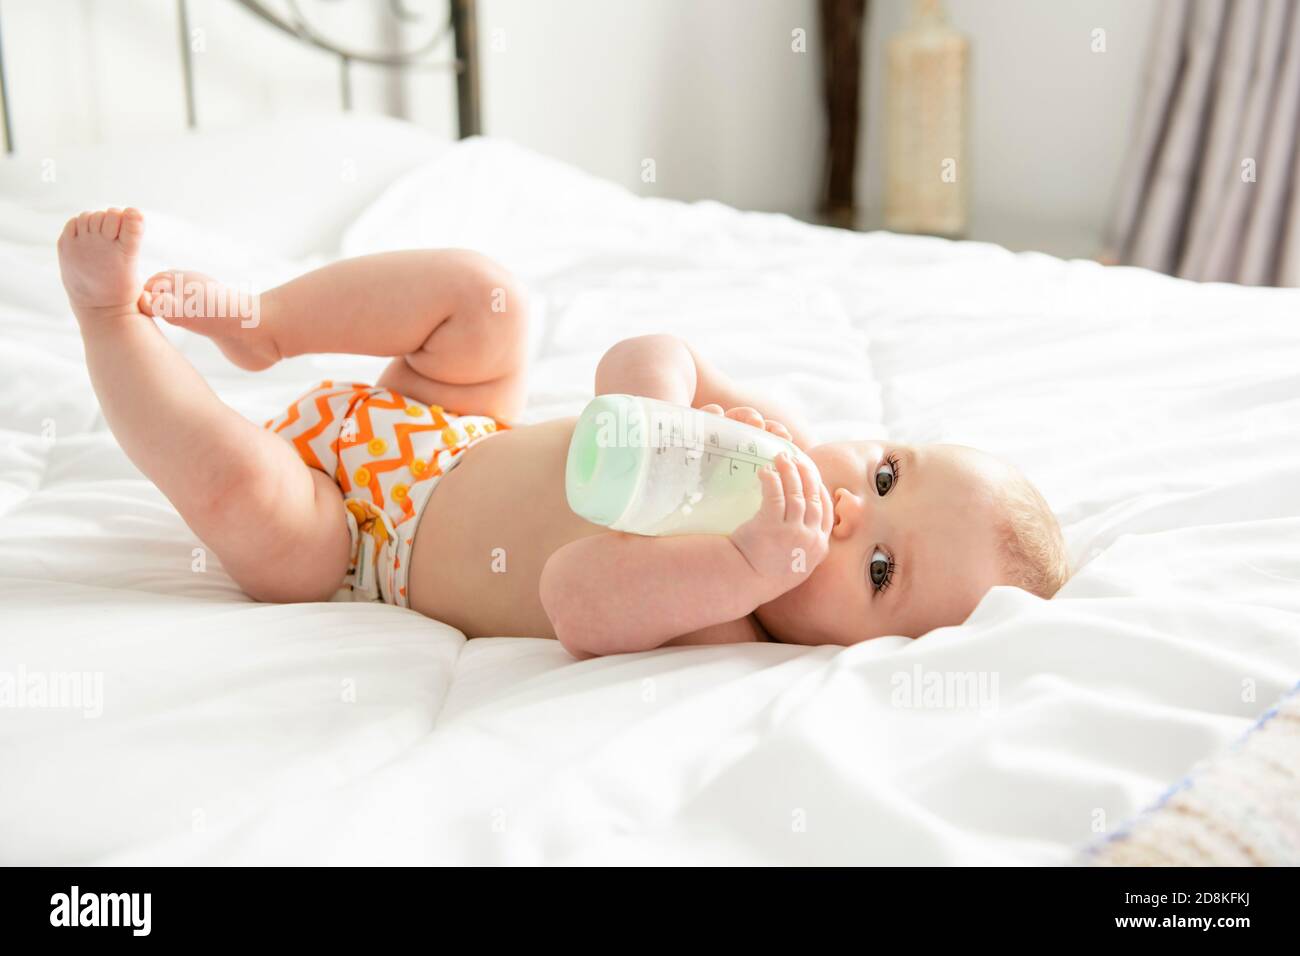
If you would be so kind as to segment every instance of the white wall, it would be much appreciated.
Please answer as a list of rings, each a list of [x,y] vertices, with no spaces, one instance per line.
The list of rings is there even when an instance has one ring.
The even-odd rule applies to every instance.
[[[685,199],[711,198],[746,208],[813,214],[820,183],[824,132],[817,6],[814,0],[479,0],[485,130],[586,168],[643,194]],[[1154,0],[947,0],[954,24],[972,39],[970,179],[974,237],[1087,254],[1101,231],[1136,104]],[[174,3],[167,0],[5,0],[0,7],[17,142],[27,155],[61,144],[139,137],[184,126]],[[338,109],[338,63],[274,34],[228,0],[191,0],[193,26],[202,30],[206,48],[195,54],[200,123],[210,129],[307,109]],[[871,0],[864,86],[865,119],[857,185],[866,226],[880,223],[885,41],[907,18],[907,0]],[[405,83],[411,116],[441,132],[454,131],[454,86],[447,75],[421,73]],[[375,8],[367,2],[330,3],[302,0],[305,9],[337,38],[362,44],[378,41]],[[392,98],[380,71],[356,68],[358,106],[380,108]],[[406,0],[407,7],[441,14],[446,0]],[[1107,52],[1091,53],[1092,29],[1106,29]],[[793,29],[807,30],[808,53],[791,51]],[[654,158],[656,181],[642,182],[642,162]]]
[[[1083,255],[1093,254],[1108,215],[1131,126],[1140,103],[1143,65],[1157,3],[1153,0],[1091,0],[1070,3],[1038,0],[946,0],[952,24],[971,39],[969,176],[972,237]],[[859,168],[858,189],[872,223],[879,223],[882,204],[885,64],[885,39],[905,25],[911,12],[903,0],[873,0],[866,155]],[[1092,53],[1093,29],[1105,29],[1105,53]]]
[[[815,2],[806,0],[480,0],[479,22],[483,51],[485,129],[579,165],[644,194],[686,199],[713,198],[746,208],[807,210],[815,204],[823,127]],[[791,51],[791,30],[808,30],[807,54]],[[642,160],[655,160],[656,182],[641,180]]]
[[[820,183],[824,132],[817,6],[810,0],[480,0],[480,26],[484,41],[485,120],[488,131],[573,162],[641,193],[685,199],[715,198],[740,207],[812,214]],[[1087,255],[1102,230],[1139,93],[1141,67],[1154,7],[1152,0],[947,0],[952,23],[972,39],[970,177],[972,236]],[[870,0],[863,83],[864,120],[857,184],[864,225],[878,226],[883,205],[884,59],[886,39],[905,25],[911,13],[908,0]],[[638,179],[643,157],[656,158],[660,178],[651,185]],[[808,30],[809,53],[793,54],[789,35],[795,27]],[[1106,30],[1106,53],[1092,53],[1092,30]],[[493,52],[489,41],[496,29],[507,49]]]

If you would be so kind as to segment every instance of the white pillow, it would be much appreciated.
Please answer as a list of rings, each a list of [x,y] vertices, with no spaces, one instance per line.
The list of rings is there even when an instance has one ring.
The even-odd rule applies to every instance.
[[[336,252],[346,226],[399,175],[445,150],[446,139],[410,123],[378,115],[323,114],[257,123],[236,129],[174,133],[134,144],[116,144],[66,149],[44,156],[0,159],[0,198],[26,209],[63,218],[92,207],[132,205],[169,214],[286,259]]]

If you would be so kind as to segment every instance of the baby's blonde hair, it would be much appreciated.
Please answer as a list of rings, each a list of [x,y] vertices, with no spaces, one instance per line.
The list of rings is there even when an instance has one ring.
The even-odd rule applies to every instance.
[[[1001,544],[1007,572],[1012,579],[1007,582],[1045,599],[1051,598],[1069,579],[1071,571],[1060,526],[1050,507],[1039,491],[1023,476],[1017,475],[1013,480],[1000,484],[998,493],[1002,516],[1000,524]]]

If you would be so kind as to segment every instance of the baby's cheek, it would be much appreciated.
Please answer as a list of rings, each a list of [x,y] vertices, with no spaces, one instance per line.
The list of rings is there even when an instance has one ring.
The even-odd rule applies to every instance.
[[[810,582],[817,589],[810,595],[823,615],[828,616],[827,627],[835,633],[837,643],[848,645],[863,639],[863,627],[870,628],[874,619],[882,613],[882,607],[872,600],[872,591],[859,576],[859,564],[854,560],[831,563],[828,558],[828,567],[818,569],[822,574],[814,575],[814,580]]]
[[[833,543],[831,548],[825,559],[815,570],[813,576],[815,583],[829,593],[834,593],[842,597],[861,596],[864,584],[858,579],[856,570],[859,559],[852,554],[851,546],[844,544],[837,546]]]
[[[800,599],[801,609],[806,613],[837,617],[844,613],[858,610],[862,596],[860,589],[853,586],[855,582],[848,568],[833,560],[833,555],[825,560],[812,571],[807,582],[792,594]]]
[[[832,642],[833,636],[828,633],[827,621],[823,620],[827,605],[824,601],[819,601],[810,592],[811,579],[803,585],[786,592],[764,606],[759,616],[765,626],[776,635],[778,640],[784,643],[814,645]]]

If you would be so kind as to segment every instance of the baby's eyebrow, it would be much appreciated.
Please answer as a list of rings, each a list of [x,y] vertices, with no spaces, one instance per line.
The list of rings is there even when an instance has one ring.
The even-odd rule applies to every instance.
[[[897,454],[900,460],[900,471],[910,472],[916,465],[916,457],[914,449],[910,446],[903,446],[898,450]]]

